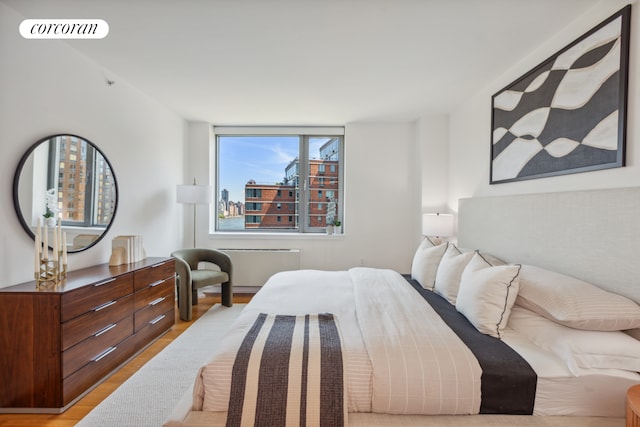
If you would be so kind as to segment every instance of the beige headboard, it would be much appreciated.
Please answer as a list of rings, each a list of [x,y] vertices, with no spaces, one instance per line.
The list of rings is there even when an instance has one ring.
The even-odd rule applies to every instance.
[[[458,243],[460,247],[484,250],[506,261],[535,265],[583,279],[610,291],[629,297],[640,304],[640,187],[629,188],[564,192],[460,199],[458,219]]]

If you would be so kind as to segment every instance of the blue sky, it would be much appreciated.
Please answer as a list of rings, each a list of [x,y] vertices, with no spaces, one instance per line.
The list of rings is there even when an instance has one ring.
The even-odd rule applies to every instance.
[[[219,171],[219,192],[214,199],[221,200],[221,190],[226,188],[229,192],[229,201],[244,201],[244,185],[252,179],[261,184],[273,184],[284,181],[286,166],[299,155],[299,136],[219,136],[219,154],[220,158]],[[310,149],[311,157],[317,157],[319,148],[327,139],[313,139],[310,143]]]

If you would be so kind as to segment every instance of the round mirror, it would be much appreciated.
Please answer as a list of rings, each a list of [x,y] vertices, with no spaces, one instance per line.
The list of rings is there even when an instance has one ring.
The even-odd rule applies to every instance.
[[[117,182],[111,165],[99,148],[85,138],[68,134],[59,134],[45,137],[30,147],[21,159],[14,176],[13,187],[13,198],[15,210],[22,226],[33,239],[39,224],[52,231],[53,227],[60,226],[66,235],[67,253],[80,252],[93,246],[105,236],[111,225],[116,212],[118,197]]]

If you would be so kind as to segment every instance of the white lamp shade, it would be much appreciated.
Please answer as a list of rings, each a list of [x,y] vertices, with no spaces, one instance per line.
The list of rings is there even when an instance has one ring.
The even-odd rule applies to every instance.
[[[203,185],[192,185],[177,185],[177,203],[194,204],[209,204],[211,201],[212,187]]]
[[[423,235],[428,236],[446,237],[454,235],[454,223],[452,214],[432,213],[427,213],[423,214],[422,229]]]

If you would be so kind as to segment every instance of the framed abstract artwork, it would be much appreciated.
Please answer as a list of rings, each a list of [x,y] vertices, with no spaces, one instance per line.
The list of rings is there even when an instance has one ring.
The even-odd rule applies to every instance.
[[[627,96],[630,22],[630,4],[520,78],[492,96],[492,131],[490,184],[500,183],[625,166]]]

